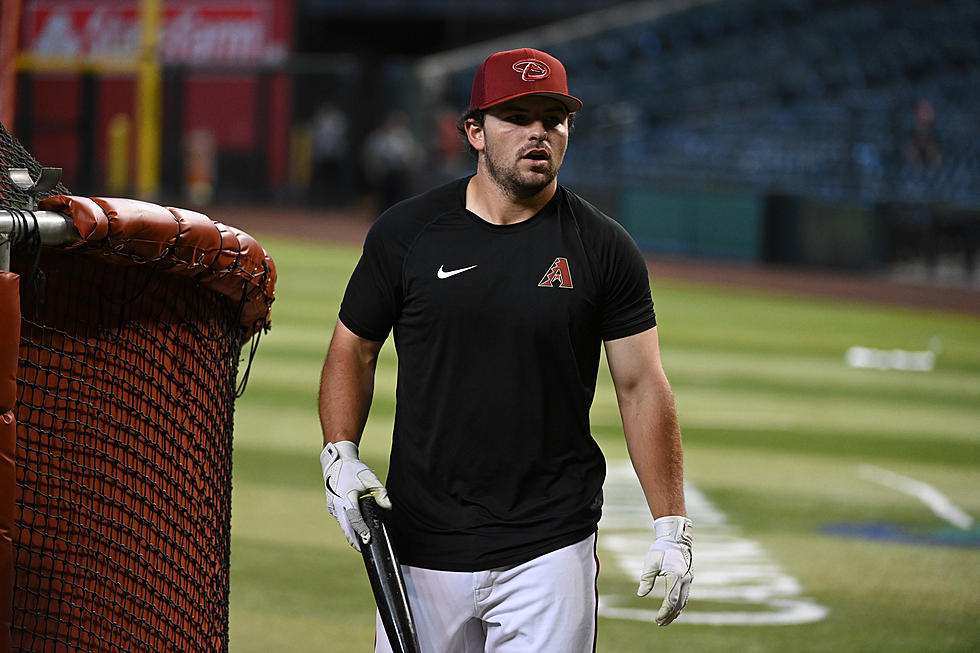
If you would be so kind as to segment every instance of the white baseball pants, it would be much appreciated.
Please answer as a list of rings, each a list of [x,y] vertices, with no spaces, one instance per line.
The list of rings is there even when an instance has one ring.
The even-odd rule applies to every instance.
[[[598,561],[596,555],[596,535],[592,534],[584,540],[519,565],[476,572],[457,572],[433,570],[402,565],[409,603],[415,620],[422,653],[595,653]],[[392,653],[382,622],[377,617],[376,653]]]

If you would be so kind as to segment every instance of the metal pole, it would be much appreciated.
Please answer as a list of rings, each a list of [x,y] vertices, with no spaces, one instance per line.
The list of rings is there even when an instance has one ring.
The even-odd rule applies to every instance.
[[[158,56],[161,21],[162,0],[140,0],[140,17],[142,25],[139,72],[137,80],[137,137],[138,149],[137,156],[136,187],[138,195],[144,199],[153,199],[159,191],[162,108],[161,90],[162,86],[160,65]]]
[[[11,238],[15,228],[31,230],[37,229],[42,244],[57,246],[79,241],[80,236],[69,216],[57,212],[47,211],[37,211],[32,213],[0,209],[0,271],[8,271],[10,267],[11,245]]]

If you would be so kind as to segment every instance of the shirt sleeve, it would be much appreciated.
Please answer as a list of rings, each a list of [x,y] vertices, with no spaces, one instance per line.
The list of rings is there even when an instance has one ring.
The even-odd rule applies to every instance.
[[[609,219],[609,225],[601,239],[600,252],[600,266],[603,282],[603,298],[600,325],[601,338],[605,341],[614,340],[636,334],[657,326],[648,270],[643,255],[634,241],[622,226]]]
[[[385,221],[380,220],[372,226],[366,237],[361,257],[355,268],[349,281],[342,301],[339,316],[344,325],[358,336],[375,341],[384,341],[393,327],[400,309],[402,296],[401,269],[402,257],[398,255],[397,240],[391,240]]]

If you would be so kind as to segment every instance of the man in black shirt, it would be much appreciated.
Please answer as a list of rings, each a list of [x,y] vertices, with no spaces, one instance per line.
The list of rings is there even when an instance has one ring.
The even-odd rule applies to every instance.
[[[477,159],[477,173],[397,204],[381,215],[368,234],[360,260],[348,284],[321,378],[320,411],[325,447],[321,455],[328,506],[354,548],[368,536],[355,499],[370,492],[390,513],[386,519],[401,562],[422,648],[431,652],[484,651],[586,652],[594,650],[596,611],[596,530],[601,511],[605,461],[590,432],[589,417],[603,344],[617,393],[628,450],[654,520],[655,539],[646,557],[638,594],[649,594],[658,575],[666,577],[666,595],[656,622],[668,625],[685,606],[691,579],[691,523],[685,516],[681,438],[670,388],[661,364],[655,317],[646,266],[636,245],[620,225],[556,182],[568,141],[570,118],[583,104],[568,93],[565,67],[549,54],[528,48],[492,54],[475,73],[470,109],[459,125]],[[397,404],[389,472],[385,486],[356,455],[373,394],[375,364],[390,331],[398,354]],[[380,628],[377,651],[390,650]]]

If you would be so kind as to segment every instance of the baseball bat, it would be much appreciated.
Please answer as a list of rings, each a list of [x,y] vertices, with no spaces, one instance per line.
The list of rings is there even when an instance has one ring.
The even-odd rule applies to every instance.
[[[361,551],[375,599],[384,628],[394,653],[421,653],[415,625],[408,602],[404,581],[397,558],[374,498],[369,495],[360,498],[359,503],[362,514],[370,532],[370,540],[367,544],[361,543]]]

